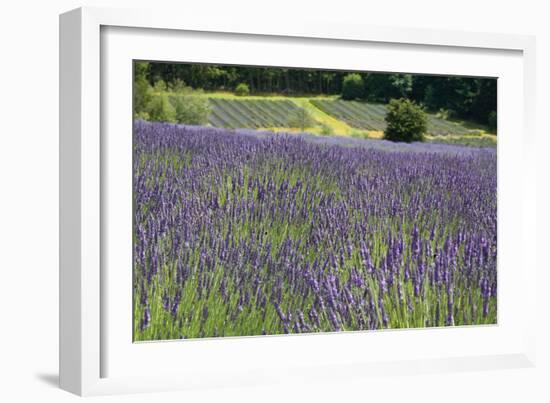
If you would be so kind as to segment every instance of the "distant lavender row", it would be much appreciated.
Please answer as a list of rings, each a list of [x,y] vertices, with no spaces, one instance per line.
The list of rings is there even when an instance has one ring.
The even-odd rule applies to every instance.
[[[435,142],[426,142],[398,143],[381,139],[364,139],[351,137],[337,136],[321,136],[308,133],[290,133],[289,136],[301,138],[308,142],[324,145],[332,145],[348,147],[355,147],[368,148],[378,150],[400,152],[416,152],[437,153],[471,155],[477,154],[481,151],[497,154],[495,147],[473,147],[457,144],[447,144]],[[212,133],[220,133],[224,134],[231,133],[259,138],[263,138],[276,136],[280,136],[285,133],[275,133],[268,131],[262,131],[250,129],[229,129],[209,128],[198,126],[176,125],[177,127],[184,128],[191,130],[208,130]]]
[[[384,141],[317,137],[306,135],[287,135],[135,122],[134,141],[134,339],[141,340],[250,335],[496,323],[496,155],[495,151],[434,144],[398,145]]]

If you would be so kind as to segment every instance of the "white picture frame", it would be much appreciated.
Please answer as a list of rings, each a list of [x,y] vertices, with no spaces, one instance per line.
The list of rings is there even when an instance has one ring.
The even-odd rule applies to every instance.
[[[430,372],[527,367],[535,364],[535,324],[530,315],[535,312],[535,283],[521,280],[537,276],[528,234],[535,231],[534,193],[534,162],[535,38],[527,36],[357,26],[333,23],[287,25],[266,21],[214,21],[149,10],[125,10],[81,7],[60,16],[60,386],[78,395],[92,395],[255,384],[355,377],[383,373],[391,375]],[[131,70],[127,61],[142,59],[183,61],[169,50],[183,40],[193,52],[192,61],[269,65],[278,61],[288,66],[306,50],[317,46],[321,51],[310,51],[310,58],[295,62],[297,67],[320,67],[322,50],[343,53],[330,67],[365,68],[360,54],[382,55],[370,66],[372,70],[499,76],[499,134],[499,325],[493,327],[420,330],[242,338],[135,344],[128,338],[127,317],[132,311],[125,305],[131,292],[125,282],[129,274],[116,275],[109,268],[116,259],[124,265],[125,256],[111,253],[127,246],[125,203],[114,204],[114,200],[125,200],[128,187],[128,136],[110,136],[115,129],[127,134],[131,115]],[[273,59],[258,49],[245,56],[244,47],[251,49],[256,45],[289,50],[290,56]],[[413,343],[419,352],[409,355],[404,348],[384,352],[383,345]],[[368,339],[372,351],[343,359]],[[520,304],[516,304],[505,294],[514,284]],[[508,268],[501,277],[501,267],[521,266],[516,278]],[[411,57],[405,68],[401,56],[422,54],[424,59]],[[314,354],[319,347],[331,352],[320,358]],[[185,353],[186,363],[171,358]],[[114,165],[112,154],[123,156]],[[348,57],[352,54],[358,55],[354,65]],[[112,248],[110,242],[120,242],[121,248]],[[482,60],[477,67],[466,60]],[[231,54],[221,51],[230,43]],[[515,162],[511,169],[502,160]],[[135,47],[137,35],[142,49]],[[135,361],[144,362],[142,371]],[[119,303],[112,293],[122,296]],[[285,357],[283,351],[294,352]],[[515,245],[513,252],[507,245]]]

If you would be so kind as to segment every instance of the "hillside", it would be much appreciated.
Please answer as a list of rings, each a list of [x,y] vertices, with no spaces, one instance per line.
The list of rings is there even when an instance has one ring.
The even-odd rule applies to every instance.
[[[264,129],[279,131],[297,130],[291,124],[292,115],[300,108],[307,108],[317,123],[306,131],[318,134],[347,136],[367,138],[381,138],[386,126],[384,119],[386,112],[386,106],[382,104],[340,100],[334,97],[298,97],[294,98],[249,96],[243,98],[232,96],[224,97],[222,93],[209,97],[211,108],[211,112],[209,116],[209,124],[215,127],[236,129],[241,128]],[[434,113],[429,113],[427,139],[431,141],[479,146],[496,146],[496,135],[489,133],[485,127],[468,122],[441,118]]]
[[[385,104],[354,101],[346,101],[334,96],[315,96],[291,97],[275,95],[258,96],[254,95],[240,97],[231,93],[214,92],[196,95],[207,98],[210,109],[207,121],[210,126],[221,128],[236,129],[241,128],[291,132],[302,131],[293,124],[293,118],[298,111],[306,108],[313,120],[313,124],[303,130],[314,134],[366,138],[382,138],[386,125],[385,121],[386,109]],[[486,127],[465,121],[447,119],[432,113],[428,113],[428,129],[426,140],[435,142],[459,144],[473,146],[492,147],[496,146],[496,135],[488,132]],[[173,100],[179,95],[169,92],[163,94]],[[162,95],[158,92],[155,96]]]

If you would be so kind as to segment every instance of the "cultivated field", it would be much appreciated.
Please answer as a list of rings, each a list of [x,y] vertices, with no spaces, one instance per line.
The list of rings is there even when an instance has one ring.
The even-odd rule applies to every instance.
[[[216,97],[210,98],[211,112],[209,116],[209,122],[213,127],[228,128],[292,128],[291,121],[292,115],[300,108],[316,108],[322,113],[346,124],[351,128],[382,133],[386,128],[385,117],[387,111],[385,105],[353,101],[347,101],[332,99],[304,99],[294,102],[289,99],[275,99],[256,97],[252,97],[248,99],[240,99]],[[483,129],[464,122],[454,121],[443,119],[428,113],[428,135],[435,136],[479,136]]]
[[[384,131],[386,127],[385,118],[387,110],[386,105],[352,101],[334,100],[312,100],[312,104],[331,116],[343,121],[355,128],[376,131]],[[479,129],[468,129],[463,122],[455,122],[439,118],[432,114],[428,114],[428,135],[441,136],[456,135],[461,136],[479,132]]]
[[[440,326],[494,324],[497,318],[496,219],[496,151],[441,144],[399,144],[378,140],[264,133],[256,131],[192,127],[136,121],[134,135],[134,340],[148,340]],[[293,103],[226,101],[213,101],[215,125],[261,127],[264,123],[244,122],[250,116],[282,124]],[[381,116],[373,114],[370,123]]]
[[[346,101],[334,98],[320,97],[300,97],[294,98],[274,96],[261,96],[239,97],[224,93],[204,94],[208,98],[211,110],[207,122],[213,127],[234,129],[245,128],[278,131],[298,131],[293,122],[293,115],[302,108],[307,110],[312,116],[314,123],[304,131],[316,134],[366,138],[381,138],[386,127],[385,117],[387,110],[385,105],[355,101]],[[431,141],[480,147],[496,147],[496,136],[488,132],[484,127],[463,121],[444,119],[434,114],[427,113],[428,125],[427,140]],[[320,128],[325,128],[326,133]]]
[[[258,128],[281,127],[291,127],[290,121],[292,114],[298,111],[299,107],[293,102],[289,100],[264,100],[260,99],[252,100],[234,100],[219,98],[210,98],[210,104],[212,109],[209,116],[209,122],[213,127],[234,128]]]

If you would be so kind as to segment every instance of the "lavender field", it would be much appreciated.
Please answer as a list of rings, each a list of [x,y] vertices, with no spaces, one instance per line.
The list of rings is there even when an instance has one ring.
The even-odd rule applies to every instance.
[[[497,321],[497,194],[496,150],[437,144],[397,144],[379,140],[344,139],[183,126],[136,121],[134,125],[134,255],[134,341],[211,337],[493,324]]]

